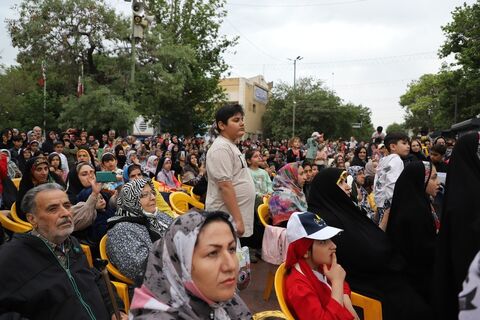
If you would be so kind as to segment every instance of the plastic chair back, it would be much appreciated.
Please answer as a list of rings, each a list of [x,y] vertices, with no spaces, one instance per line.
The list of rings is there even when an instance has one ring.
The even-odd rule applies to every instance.
[[[18,191],[19,189],[21,178],[15,178],[13,179],[12,180],[12,181],[17,189]]]
[[[278,268],[275,274],[275,282],[274,280],[275,290],[278,302],[282,311],[288,320],[295,320],[295,319],[288,308],[284,296],[285,289],[284,286],[284,279],[286,270],[285,267],[285,263],[282,263]]]
[[[196,208],[203,210],[204,208],[204,204],[194,199],[190,196],[187,194],[183,192],[174,192],[170,194],[169,199],[170,204],[172,208],[176,213],[180,215],[186,213],[189,209],[189,205],[191,205]]]
[[[134,284],[133,280],[130,279],[124,276],[109,260],[106,249],[107,235],[104,235],[101,240],[99,246],[100,255],[101,259],[106,260],[108,263],[106,267],[108,272],[114,276],[117,279],[121,281],[130,285]]]
[[[382,320],[382,309],[381,302],[375,299],[364,296],[355,292],[352,292],[351,295],[352,306],[362,307],[364,315],[364,320]]]
[[[257,209],[257,213],[260,221],[264,227],[265,227],[270,224],[269,221],[269,208],[268,203],[263,203],[259,205]]]
[[[25,226],[30,228],[31,230],[32,226],[30,223],[29,223],[21,219],[18,215],[16,209],[16,202],[14,202],[12,206],[10,211],[10,215],[13,221],[17,223]]]
[[[280,311],[276,310],[272,310],[274,311],[264,311],[256,313],[253,316],[253,320],[273,319],[287,319],[285,315]]]
[[[89,246],[85,244],[80,244],[81,248],[85,255],[88,263],[91,268],[93,267],[93,260],[91,250]]]
[[[29,227],[18,223],[9,218],[6,214],[0,213],[0,223],[2,227],[12,232],[17,233],[24,233],[29,231],[33,228],[31,226]]]
[[[193,187],[191,188],[189,193],[192,198],[200,202],[201,197],[197,195],[193,192]]]
[[[125,311],[128,315],[130,303],[128,291],[128,285],[124,283],[115,281],[111,281],[111,282],[114,286],[120,299],[122,300],[124,304]]]

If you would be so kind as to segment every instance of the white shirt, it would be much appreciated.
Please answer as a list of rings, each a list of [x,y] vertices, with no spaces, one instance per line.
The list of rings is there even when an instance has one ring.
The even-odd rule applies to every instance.
[[[386,202],[389,202],[391,206],[395,184],[398,178],[402,172],[404,168],[404,164],[402,160],[399,155],[395,154],[390,154],[390,155],[381,159],[377,168],[374,184],[374,195],[376,204],[378,208],[383,208]]]

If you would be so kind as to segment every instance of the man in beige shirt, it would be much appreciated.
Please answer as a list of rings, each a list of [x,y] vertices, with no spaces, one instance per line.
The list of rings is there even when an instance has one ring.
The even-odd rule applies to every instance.
[[[255,190],[254,183],[249,173],[247,164],[243,155],[235,144],[236,140],[240,139],[245,133],[243,120],[244,114],[242,107],[237,104],[235,105],[228,105],[219,109],[216,114],[216,123],[217,129],[220,134],[215,140],[209,150],[206,157],[206,165],[208,180],[208,185],[206,201],[206,210],[211,211],[219,210],[227,212],[231,214],[236,226],[237,234],[241,237],[249,237],[253,234],[254,216]]]

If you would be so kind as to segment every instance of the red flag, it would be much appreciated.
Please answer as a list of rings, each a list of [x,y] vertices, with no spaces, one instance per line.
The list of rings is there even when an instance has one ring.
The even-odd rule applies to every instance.
[[[82,94],[83,96],[84,91],[84,87],[83,85],[82,78],[80,75],[78,78],[77,92],[77,96],[80,97]]]
[[[44,87],[46,80],[46,70],[45,63],[46,62],[42,61],[41,69],[42,73],[42,76],[37,82],[40,87]]]

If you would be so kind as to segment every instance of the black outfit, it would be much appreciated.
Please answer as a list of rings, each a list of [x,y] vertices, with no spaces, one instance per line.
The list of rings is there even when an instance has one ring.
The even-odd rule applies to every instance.
[[[298,162],[305,160],[305,155],[304,157],[303,152],[300,148],[299,150],[299,154],[298,156],[294,154],[292,149],[290,148],[289,148],[286,155],[287,157],[287,163]]]
[[[366,147],[357,147],[354,152],[354,156],[351,162],[350,161],[350,166],[360,166],[364,168],[367,162],[366,160],[361,160],[359,157],[359,155],[360,151],[364,149],[367,153],[368,151]],[[366,155],[367,157],[367,154]]]
[[[430,290],[435,256],[436,234],[435,220],[432,213],[430,198],[425,192],[426,187],[425,178],[425,167],[422,161],[415,161],[404,168],[396,183],[392,200],[392,204],[386,231],[395,251],[400,254],[401,259],[397,260],[398,268],[404,272],[411,285],[427,302],[430,301]]]
[[[410,159],[410,162],[417,161],[428,161],[427,157],[426,157],[422,151],[416,152],[414,152],[410,150],[410,152],[408,156],[407,155],[407,159]]]
[[[41,149],[43,152],[44,153],[50,154],[50,153],[54,152],[54,142],[48,135],[45,140],[42,144]]]
[[[0,282],[2,286],[0,293],[0,319],[30,319],[64,319],[75,320],[94,319],[92,315],[97,319],[110,319],[113,309],[105,283],[98,272],[90,268],[78,242],[75,238],[71,237],[64,242],[68,245],[66,268],[62,265],[50,247],[39,237],[29,234],[15,234],[11,241],[3,245],[0,254]],[[91,310],[91,314],[87,310],[87,306]],[[117,302],[122,306],[121,300]],[[78,293],[74,288],[78,287]]]
[[[422,302],[422,298],[405,281],[400,272],[393,268],[392,263],[395,259],[390,242],[385,233],[357,207],[347,194],[340,189],[336,183],[343,170],[336,168],[328,168],[319,172],[312,182],[308,203],[308,210],[322,217],[329,226],[340,228],[344,230],[340,235],[333,238],[337,246],[336,252],[339,263],[343,266],[347,274],[346,279],[353,291],[381,300],[384,320],[401,319],[430,319],[431,314],[427,305]]]
[[[479,141],[479,134],[475,132],[462,136],[456,143],[449,162],[446,184],[446,191],[439,235],[435,265],[432,296],[435,308],[438,313],[436,319],[458,319],[458,295],[462,288],[462,284],[466,277],[470,263],[480,248],[480,200],[478,189],[480,182],[480,161],[478,153]]]
[[[27,192],[31,189],[35,187],[33,180],[32,169],[37,157],[33,157],[27,161],[25,167],[25,171],[22,178],[20,182],[18,194],[17,196],[16,207],[17,214],[22,220],[27,221],[26,214],[23,210],[21,205],[23,198]],[[49,170],[47,182],[54,182],[60,185],[65,188],[66,186],[61,177],[50,171]]]
[[[117,159],[117,168],[119,168],[123,170],[124,167],[126,162],[126,157],[125,153],[122,155],[119,154],[120,150],[124,151],[123,147],[121,145],[117,145],[114,150],[116,159]]]

